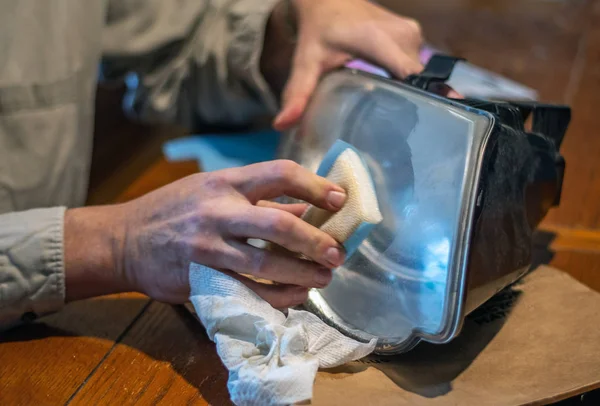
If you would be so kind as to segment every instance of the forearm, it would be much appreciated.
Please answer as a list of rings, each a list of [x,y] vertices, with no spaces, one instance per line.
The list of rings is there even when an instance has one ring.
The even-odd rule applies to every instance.
[[[64,231],[65,293],[66,302],[130,290],[122,276],[122,267],[119,259],[124,237],[124,221],[120,205],[109,206],[89,207],[66,210],[65,214]]]
[[[125,223],[121,205],[66,210],[61,207],[0,214],[0,330],[23,321],[30,321],[40,316],[60,310],[65,302],[102,295],[132,290],[123,276],[120,255]]]

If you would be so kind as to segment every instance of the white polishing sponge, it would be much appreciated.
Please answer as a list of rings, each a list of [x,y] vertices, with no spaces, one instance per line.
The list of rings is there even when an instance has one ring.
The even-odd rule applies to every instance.
[[[316,174],[324,177],[345,189],[347,196],[345,204],[339,212],[333,213],[310,205],[302,217],[305,221],[319,228],[330,235],[343,245],[346,250],[346,257],[349,258],[371,231],[373,227],[382,221],[382,217],[372,179],[365,163],[355,148],[345,142],[338,140],[327,153]]]

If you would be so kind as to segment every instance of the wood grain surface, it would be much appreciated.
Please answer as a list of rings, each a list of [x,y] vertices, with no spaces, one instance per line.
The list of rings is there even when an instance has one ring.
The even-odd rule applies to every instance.
[[[216,353],[214,344],[209,340],[200,322],[183,307],[176,307],[154,302],[123,339],[106,358],[93,376],[71,402],[78,405],[145,404],[171,404],[225,405],[230,404],[229,397],[226,387],[227,373]]]
[[[598,246],[600,226],[600,115],[596,110],[600,105],[600,2],[591,0],[555,1],[529,0],[421,0],[417,1],[383,0],[382,4],[421,21],[427,41],[475,63],[539,90],[541,100],[572,104],[573,120],[562,149],[568,163],[561,207],[552,212],[544,224],[544,231],[548,236],[547,261],[600,291],[600,250]],[[182,309],[150,301],[142,295],[124,294],[70,304],[61,312],[0,336],[0,405],[121,404],[227,404],[226,373],[199,323]],[[157,158],[160,148],[159,140],[174,135],[161,132],[149,141],[144,137],[150,130],[125,124],[121,118],[111,121],[97,120],[97,133],[111,142],[96,143],[90,195],[90,203],[129,200],[197,170],[194,163],[173,164]],[[104,103],[116,111],[121,103],[109,96]],[[150,147],[140,153],[142,144]]]
[[[140,295],[126,294],[101,298],[69,304],[60,313],[44,318],[39,322],[19,327],[0,335],[0,405],[56,405],[66,403],[72,395],[94,371],[121,336],[133,323],[137,316],[141,314],[148,299]]]
[[[123,350],[123,346],[116,348],[116,343],[120,342],[150,304],[150,300],[143,295],[130,293],[103,297],[68,304],[61,312],[42,318],[35,323],[18,327],[0,335],[0,405],[58,405],[67,403],[97,371],[109,355]],[[161,158],[114,200],[120,202],[135,198],[177,179],[199,171],[195,162],[170,163]],[[217,355],[212,350],[213,358]],[[161,306],[170,309],[166,304]]]

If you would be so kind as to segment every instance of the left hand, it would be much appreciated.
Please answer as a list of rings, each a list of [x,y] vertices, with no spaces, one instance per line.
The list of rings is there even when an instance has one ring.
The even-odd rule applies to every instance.
[[[422,43],[421,27],[415,20],[394,14],[366,0],[292,0],[296,15],[298,28],[298,37],[291,64],[289,77],[282,94],[282,108],[274,122],[274,127],[279,130],[284,130],[294,125],[300,118],[322,74],[341,66],[353,57],[363,58],[386,69],[399,79],[420,72],[423,68],[419,60],[419,53]]]

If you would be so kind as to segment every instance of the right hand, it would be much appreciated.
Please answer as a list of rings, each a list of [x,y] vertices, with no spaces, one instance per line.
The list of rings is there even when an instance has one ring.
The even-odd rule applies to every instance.
[[[372,2],[363,0],[326,0],[316,1],[292,0],[292,4],[295,11],[299,32],[289,71],[289,79],[282,94],[282,108],[273,124],[276,129],[285,130],[298,123],[322,75],[343,65],[354,57],[364,59],[390,71],[397,79],[421,72],[423,68],[419,59],[419,54],[423,39],[420,24],[415,20],[395,14]],[[272,36],[277,41],[288,33],[279,31],[277,27],[286,24],[274,21],[268,26],[265,38],[265,51],[263,67],[269,65],[267,60],[270,56],[276,59],[290,54],[284,50],[268,46]],[[275,8],[272,20],[285,19],[285,13]],[[277,67],[282,66],[281,62],[276,61],[271,63]],[[268,54],[272,49],[272,56]]]
[[[242,282],[275,307],[285,307],[302,303],[306,299],[308,288],[326,286],[332,278],[331,270],[344,262],[344,249],[331,236],[298,218],[306,205],[280,205],[263,201],[285,195],[299,199],[331,211],[337,211],[344,204],[345,194],[342,188],[290,161],[280,160],[209,173],[196,174],[175,182],[122,206],[123,236],[119,251],[120,265],[119,276],[128,289],[144,293],[158,300],[173,303],[184,303],[189,297],[188,269],[191,261],[226,272]],[[253,247],[246,242],[248,238],[267,240],[311,259],[305,260]],[[263,285],[242,275],[251,275],[278,283]]]

